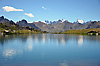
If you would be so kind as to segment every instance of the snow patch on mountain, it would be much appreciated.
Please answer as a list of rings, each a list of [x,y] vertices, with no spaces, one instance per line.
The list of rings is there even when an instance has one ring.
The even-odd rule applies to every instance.
[[[83,24],[84,24],[84,21],[83,20],[79,20],[78,18],[77,22]]]
[[[61,20],[59,19],[55,21],[47,21],[49,20],[42,21],[40,22],[47,24],[52,24],[53,25],[58,23],[69,22],[65,19],[63,19]],[[36,21],[34,22],[38,22],[40,21]]]

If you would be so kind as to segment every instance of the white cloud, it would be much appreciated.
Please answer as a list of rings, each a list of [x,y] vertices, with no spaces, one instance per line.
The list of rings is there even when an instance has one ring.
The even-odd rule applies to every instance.
[[[24,11],[21,9],[17,9],[13,7],[9,6],[4,6],[6,7],[2,7],[6,12],[15,11]]]
[[[42,8],[44,8],[43,5]]]
[[[31,14],[33,13],[28,13],[30,14],[26,13],[24,14],[30,17],[34,17],[35,16]]]
[[[43,6],[41,7],[45,10],[47,9]]]

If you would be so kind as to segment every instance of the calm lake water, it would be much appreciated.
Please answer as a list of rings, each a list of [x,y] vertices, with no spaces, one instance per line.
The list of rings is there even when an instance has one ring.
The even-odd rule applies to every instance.
[[[100,66],[100,36],[89,36],[77,35],[55,34],[35,34],[31,35],[11,35],[1,36],[0,39],[0,66]]]

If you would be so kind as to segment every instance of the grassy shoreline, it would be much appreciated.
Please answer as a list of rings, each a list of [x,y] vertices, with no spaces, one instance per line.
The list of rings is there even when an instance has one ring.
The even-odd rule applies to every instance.
[[[98,33],[100,34],[100,28],[94,28],[92,29],[83,29],[69,30],[64,31],[66,32],[61,32],[57,33],[57,32],[51,34],[76,34],[87,35],[91,34],[89,35],[96,35],[96,33]],[[5,29],[7,31],[6,29],[2,28],[0,28],[0,33],[2,34],[3,32],[3,35],[10,34],[39,34],[46,33],[46,34],[48,33],[44,31],[40,31],[37,29],[33,30],[29,30],[25,29],[20,30],[14,29],[16,30],[12,29],[9,29],[9,31],[5,33]],[[88,33],[92,31],[96,32],[94,33]]]
[[[61,32],[61,34],[80,34],[84,35],[85,34],[86,35],[90,34],[91,35],[96,35],[96,33],[100,34],[100,28],[94,28],[92,29],[83,29],[71,30],[66,30],[65,32]],[[91,31],[92,31],[92,32],[91,33]],[[90,32],[90,33],[89,34],[89,32]]]
[[[30,30],[24,29],[20,30],[16,29],[15,30],[11,29],[8,29],[0,28],[0,35],[4,35],[17,34],[36,34],[41,33],[43,32],[36,29],[37,30]]]

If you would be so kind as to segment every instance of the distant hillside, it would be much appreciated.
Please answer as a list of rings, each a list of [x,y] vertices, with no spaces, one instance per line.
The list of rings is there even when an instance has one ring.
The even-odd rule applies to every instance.
[[[58,23],[53,25],[49,24],[46,24],[42,22],[34,22],[34,23],[39,29],[49,32],[63,32],[67,30],[71,30],[80,29],[85,29],[96,28],[100,28],[100,21],[96,22],[96,21],[89,22],[84,24],[79,23],[73,24],[75,23],[67,22],[66,21],[64,22]]]
[[[100,28],[100,21],[95,22],[97,21],[93,21],[85,23],[84,22],[80,23],[79,22],[73,23],[67,21],[67,20],[63,22],[61,21],[60,23],[60,19],[58,23],[54,24],[50,24],[39,21],[39,22],[28,23],[24,21],[24,24],[23,21],[24,20],[20,21],[16,24],[24,26],[30,26],[35,28],[40,29],[43,31],[52,32],[63,32],[67,30],[71,30],[74,29],[72,30],[79,29],[85,29],[96,28]]]
[[[33,23],[29,23],[24,19],[20,21],[15,24],[23,26],[29,26],[33,28],[40,29]]]
[[[2,16],[1,18],[0,16],[0,23],[5,24],[3,25],[8,25],[8,26],[10,25],[5,22],[8,22],[12,24],[17,26],[15,28],[19,29],[23,29],[20,27],[24,27],[28,26],[32,28],[38,29],[43,31],[52,32],[63,32],[67,30],[72,30],[81,29],[85,29],[96,28],[100,28],[100,21],[93,21],[85,22],[82,20],[76,20],[78,21],[71,23],[73,22],[70,22],[64,19],[60,20],[60,19],[56,21],[51,22],[50,20],[50,23],[47,19],[45,22],[40,22],[42,21],[37,22],[29,23],[24,19],[20,21],[16,22],[16,24],[12,21],[10,21]]]
[[[6,20],[3,16],[1,17],[0,18],[0,33],[4,32],[3,33],[5,32],[10,33],[31,33],[42,32],[40,30],[33,28],[29,26],[22,26],[17,24],[12,21],[9,21],[7,18]]]

